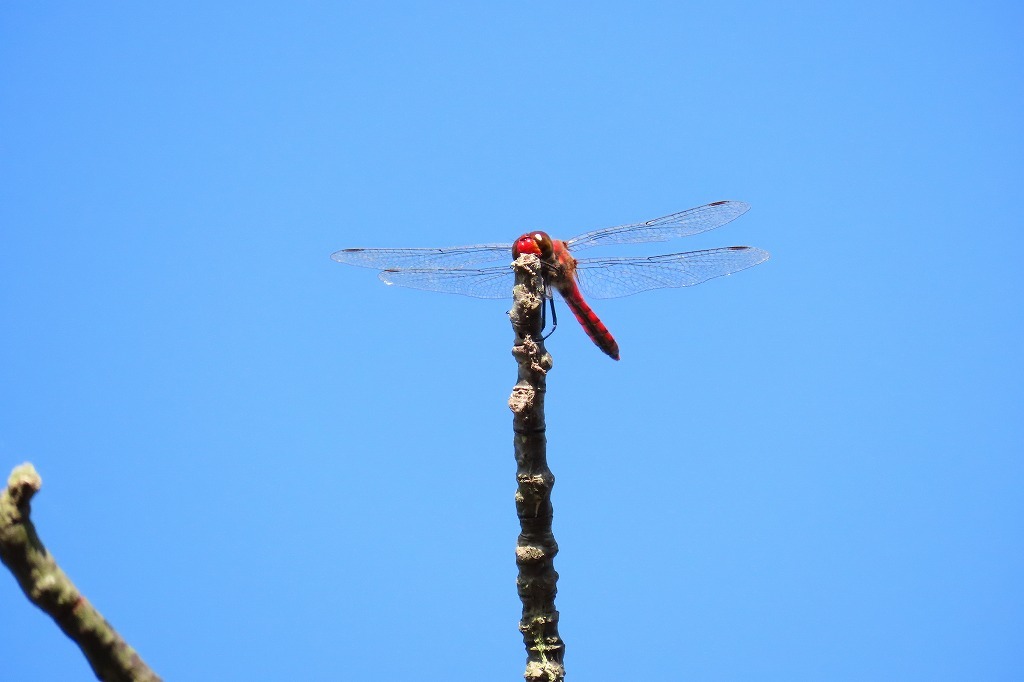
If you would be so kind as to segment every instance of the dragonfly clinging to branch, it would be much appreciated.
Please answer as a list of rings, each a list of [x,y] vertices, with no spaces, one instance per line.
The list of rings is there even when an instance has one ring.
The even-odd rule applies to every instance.
[[[751,267],[768,259],[769,254],[762,249],[746,246],[735,246],[660,255],[577,259],[574,254],[588,248],[607,245],[655,242],[698,234],[724,225],[746,212],[750,205],[736,201],[719,201],[681,212],[643,222],[595,230],[564,241],[551,238],[546,232],[534,231],[523,234],[512,244],[488,244],[443,248],[351,248],[338,251],[330,256],[337,262],[379,270],[379,278],[387,284],[482,298],[505,298],[511,296],[514,276],[509,265],[483,265],[528,253],[541,257],[548,296],[554,290],[558,291],[587,334],[600,349],[614,359],[619,360],[618,344],[584,298],[596,299],[621,297],[652,289],[690,286]]]

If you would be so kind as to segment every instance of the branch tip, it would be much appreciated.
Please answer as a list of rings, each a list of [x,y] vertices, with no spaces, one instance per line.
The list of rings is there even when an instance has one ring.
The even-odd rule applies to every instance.
[[[27,462],[15,467],[8,478],[6,493],[14,504],[20,508],[27,504],[31,499],[41,488],[42,480],[32,464]]]

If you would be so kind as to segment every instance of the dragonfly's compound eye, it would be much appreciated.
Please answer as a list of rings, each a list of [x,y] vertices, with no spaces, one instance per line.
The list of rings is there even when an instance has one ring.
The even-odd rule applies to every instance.
[[[552,255],[553,249],[552,239],[545,232],[534,232],[531,236],[539,251],[542,258],[546,258]]]
[[[550,257],[553,251],[553,246],[552,241],[546,233],[542,232],[535,232],[522,235],[515,243],[513,249],[513,258],[523,254],[532,254],[544,258]]]

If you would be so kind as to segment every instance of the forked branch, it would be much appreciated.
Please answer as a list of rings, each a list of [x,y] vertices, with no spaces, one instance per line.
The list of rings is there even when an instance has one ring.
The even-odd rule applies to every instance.
[[[552,358],[545,350],[542,335],[542,313],[545,302],[540,260],[536,256],[523,255],[513,265],[515,272],[514,303],[509,315],[516,335],[513,354],[518,363],[518,381],[508,402],[513,413],[514,441],[518,485],[515,500],[521,527],[516,550],[516,559],[519,571],[517,585],[523,608],[520,626],[527,652],[527,664],[524,676],[527,681],[561,682],[564,678],[564,644],[558,633],[558,613],[554,604],[558,576],[552,563],[558,549],[552,530],[551,492],[555,479],[546,462],[546,428],[544,414],[544,400],[547,372],[552,366]]]
[[[27,463],[14,468],[5,487],[0,494],[0,558],[13,574],[29,600],[51,617],[70,639],[80,647],[98,679],[108,682],[159,682],[159,678],[77,589],[41,543],[30,517],[30,500],[41,487],[41,479],[32,465]]]

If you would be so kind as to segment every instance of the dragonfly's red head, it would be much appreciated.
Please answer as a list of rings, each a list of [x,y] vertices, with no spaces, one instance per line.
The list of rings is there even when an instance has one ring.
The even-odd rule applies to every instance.
[[[523,235],[517,239],[513,246],[513,258],[518,258],[518,256],[525,254],[531,254],[536,255],[543,259],[550,257],[553,252],[553,242],[546,232],[537,231]]]

